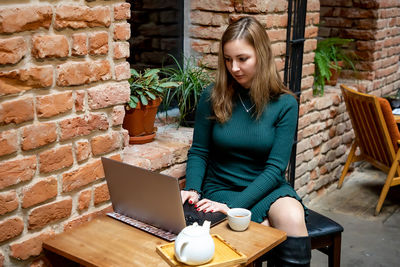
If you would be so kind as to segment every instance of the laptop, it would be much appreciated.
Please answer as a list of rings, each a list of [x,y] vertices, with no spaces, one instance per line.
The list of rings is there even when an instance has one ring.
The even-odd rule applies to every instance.
[[[207,213],[199,212],[190,204],[186,201],[183,206],[182,203],[178,179],[173,177],[154,172],[125,163],[102,157],[102,162],[114,212],[106,213],[109,216],[169,241],[175,240],[177,235],[186,226],[196,222],[201,226],[205,220],[210,221],[213,226],[226,219],[226,215],[220,212]]]

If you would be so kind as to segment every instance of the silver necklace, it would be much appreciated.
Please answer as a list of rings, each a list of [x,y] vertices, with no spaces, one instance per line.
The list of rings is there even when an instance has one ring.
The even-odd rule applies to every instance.
[[[254,107],[255,105],[254,103],[253,106],[251,106],[248,110],[246,107],[243,101],[242,100],[241,95],[240,97],[240,93],[239,95],[238,93],[240,101],[243,107],[248,114]]]

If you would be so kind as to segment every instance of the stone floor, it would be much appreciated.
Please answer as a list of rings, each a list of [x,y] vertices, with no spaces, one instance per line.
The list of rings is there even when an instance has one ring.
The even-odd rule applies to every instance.
[[[339,190],[333,190],[322,196],[311,201],[308,206],[312,209],[321,213],[340,223],[345,228],[342,237],[342,251],[341,266],[346,267],[361,266],[365,267],[388,266],[400,266],[400,186],[391,188],[385,201],[381,212],[377,217],[373,215],[386,175],[365,162],[346,178],[342,188]],[[319,267],[328,266],[327,256],[316,250],[313,250],[311,267]]]

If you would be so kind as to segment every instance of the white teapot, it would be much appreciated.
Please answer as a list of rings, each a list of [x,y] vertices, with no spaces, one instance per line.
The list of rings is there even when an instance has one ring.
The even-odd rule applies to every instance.
[[[185,227],[178,235],[175,241],[175,255],[178,261],[191,265],[198,265],[203,264],[209,261],[213,258],[215,247],[214,242],[209,232],[210,228],[210,221],[205,221],[201,227],[196,223],[190,226]]]

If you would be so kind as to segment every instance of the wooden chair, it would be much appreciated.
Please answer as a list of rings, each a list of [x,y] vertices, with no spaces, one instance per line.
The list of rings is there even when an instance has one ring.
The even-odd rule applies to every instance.
[[[380,195],[375,211],[375,216],[379,214],[390,187],[395,186],[400,184],[400,169],[399,165],[400,153],[398,147],[398,143],[400,140],[400,134],[389,103],[386,99],[381,98],[371,95],[361,93],[351,89],[344,85],[340,85],[346,106],[354,131],[355,139],[352,145],[338,184],[338,188],[341,188],[349,167],[351,163],[364,160],[388,174]],[[360,154],[356,156],[356,150],[358,146]]]

